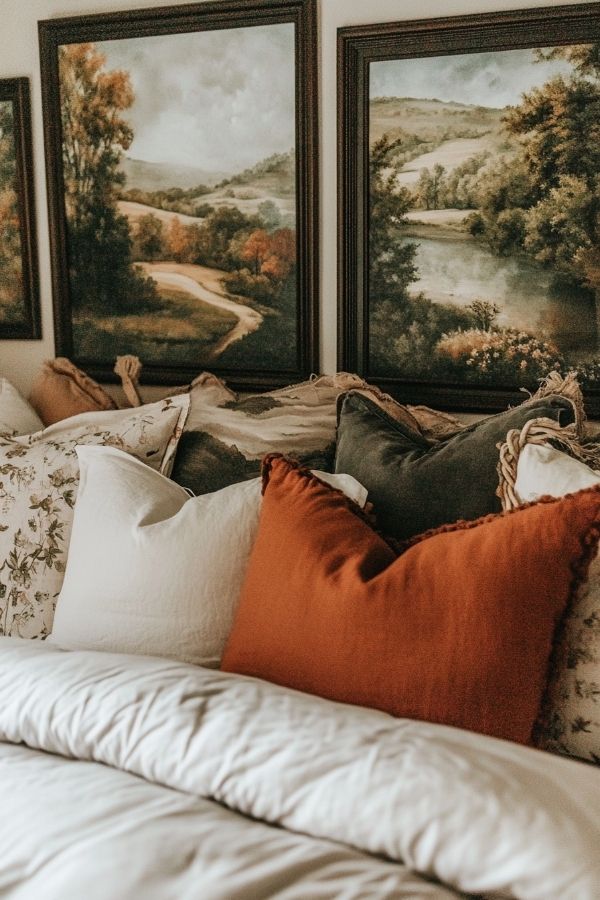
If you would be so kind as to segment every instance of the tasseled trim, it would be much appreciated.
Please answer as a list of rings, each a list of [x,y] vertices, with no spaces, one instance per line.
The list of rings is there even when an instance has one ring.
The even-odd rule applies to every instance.
[[[577,423],[562,427],[555,421],[548,418],[539,418],[528,421],[521,430],[513,429],[509,431],[504,442],[497,445],[500,452],[497,468],[499,479],[499,483],[496,493],[500,500],[503,510],[510,510],[520,505],[515,489],[518,462],[522,449],[528,444],[544,445],[550,442],[562,450],[595,470],[600,470],[600,446],[594,445],[587,447],[579,442]]]
[[[142,364],[137,356],[129,355],[117,356],[114,368],[114,372],[120,377],[125,395],[131,407],[138,407],[144,404],[139,391],[139,379],[142,369]]]
[[[559,372],[553,371],[547,377],[540,382],[540,386],[536,392],[530,399],[534,400],[539,399],[555,394],[559,395],[571,401],[573,405],[575,414],[575,422],[578,436],[582,434],[586,417],[582,392],[578,382],[576,373],[570,371],[564,378]]]

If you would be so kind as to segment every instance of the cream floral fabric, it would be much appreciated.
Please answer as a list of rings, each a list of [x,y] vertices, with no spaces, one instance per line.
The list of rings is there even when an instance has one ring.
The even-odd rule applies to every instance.
[[[557,631],[549,671],[549,681],[534,734],[534,743],[542,749],[578,757],[600,764],[600,554],[596,553],[586,577]],[[516,503],[534,502],[545,495],[558,497],[600,485],[600,473],[548,443],[527,442],[518,450],[516,476],[510,493]]]
[[[0,433],[0,634],[31,638],[45,638],[51,630],[56,600],[63,580],[79,478],[79,469],[75,447],[80,444],[113,446],[132,454],[159,472],[168,475],[189,406],[189,397],[183,396],[145,406],[141,409],[82,414],[65,420],[34,434],[18,437]]]
[[[587,582],[561,626],[551,668],[552,674],[535,737],[535,742],[539,748],[583,758],[600,764],[600,557],[596,556],[591,565]]]

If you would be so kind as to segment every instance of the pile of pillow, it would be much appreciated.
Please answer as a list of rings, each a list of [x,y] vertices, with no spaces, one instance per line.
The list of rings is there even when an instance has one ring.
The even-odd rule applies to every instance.
[[[93,407],[40,431],[36,414],[5,381],[0,396],[0,633],[49,638],[64,647],[156,654],[264,678],[337,700],[375,707],[396,715],[441,722],[600,762],[600,500],[598,450],[584,444],[581,395],[574,379],[553,377],[524,404],[467,426],[428,408],[402,406],[356,376],[340,373],[259,395],[240,398],[215,376],[205,372],[186,389],[156,403],[123,410],[107,408],[99,386],[59,361],[59,377],[75,380],[77,401]],[[38,399],[37,411],[42,419],[55,417]],[[141,404],[137,384],[127,395]]]

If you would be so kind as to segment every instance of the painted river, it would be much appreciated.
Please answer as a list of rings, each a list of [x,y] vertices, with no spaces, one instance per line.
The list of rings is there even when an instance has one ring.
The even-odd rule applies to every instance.
[[[422,293],[435,302],[466,306],[476,299],[486,300],[497,304],[502,309],[497,319],[497,325],[520,328],[553,340],[564,354],[582,361],[598,354],[598,343],[595,304],[585,292],[557,283],[551,272],[524,258],[495,256],[480,243],[470,239],[456,239],[417,236],[403,239],[418,243],[415,263],[421,279],[409,288],[412,294]]]

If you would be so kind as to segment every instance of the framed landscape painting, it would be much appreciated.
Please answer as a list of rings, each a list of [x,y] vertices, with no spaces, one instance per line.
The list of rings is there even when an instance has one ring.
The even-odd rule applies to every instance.
[[[49,191],[57,352],[70,357],[97,377],[110,378],[115,356],[130,353],[140,356],[148,382],[178,384],[208,367],[239,387],[256,388],[285,384],[318,370],[318,317],[316,16],[314,0],[225,0],[217,2],[46,21],[39,24]]]
[[[338,33],[339,111],[339,254],[340,366],[372,378],[400,399],[457,408],[498,409],[517,398],[520,388],[534,389],[551,371],[577,371],[591,412],[600,413],[600,5],[591,4],[341,29]]]
[[[36,247],[29,83],[27,78],[0,79],[0,339],[35,339],[40,337],[39,290]]]

